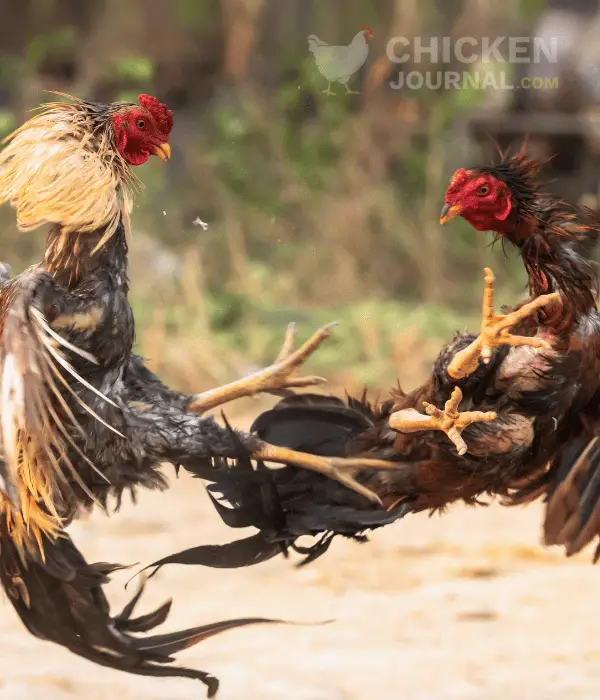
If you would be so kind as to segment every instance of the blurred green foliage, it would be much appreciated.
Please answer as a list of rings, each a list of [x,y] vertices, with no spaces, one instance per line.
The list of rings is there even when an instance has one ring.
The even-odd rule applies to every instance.
[[[459,147],[455,124],[487,98],[481,89],[392,91],[387,84],[398,70],[385,59],[386,39],[394,34],[449,35],[456,21],[463,35],[474,35],[494,21],[498,35],[527,28],[543,8],[542,0],[506,0],[500,20],[494,3],[479,3],[475,12],[467,2],[387,0],[367,8],[362,0],[289,0],[131,0],[127,7],[118,0],[6,0],[24,21],[0,32],[0,46],[13,46],[0,54],[0,137],[22,122],[26,110],[49,98],[41,90],[54,89],[95,99],[135,100],[140,91],[154,93],[174,108],[173,158],[167,169],[156,161],[139,170],[146,189],[136,198],[132,257],[133,297],[141,349],[175,382],[202,384],[230,378],[252,365],[272,360],[287,321],[298,320],[304,336],[318,324],[338,319],[341,325],[312,361],[324,374],[348,382],[387,384],[404,368],[412,379],[424,371],[444,339],[467,323],[476,323],[484,264],[492,264],[497,275],[503,303],[519,299],[526,279],[516,257],[488,251],[489,239],[458,220],[442,231],[438,223],[439,210],[457,152],[470,160],[483,157],[475,149]],[[326,43],[347,45],[365,22],[376,29],[368,61],[350,84],[362,94],[345,96],[341,85],[330,98],[322,93],[326,85],[307,46],[307,36],[316,32]],[[0,211],[5,253],[16,272],[40,254],[42,242],[35,234],[17,234],[10,211]],[[192,223],[198,215],[210,225],[206,231]],[[173,259],[177,262],[166,273],[159,265]],[[162,272],[151,273],[148,255]]]

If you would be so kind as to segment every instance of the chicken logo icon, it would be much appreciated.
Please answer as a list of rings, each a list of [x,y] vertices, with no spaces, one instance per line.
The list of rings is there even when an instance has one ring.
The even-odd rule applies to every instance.
[[[338,82],[345,86],[346,94],[358,94],[358,92],[350,90],[347,84],[350,79],[363,65],[367,58],[369,49],[368,44],[374,35],[373,29],[365,25],[354,37],[349,45],[331,46],[313,34],[308,37],[309,50],[314,56],[318,70],[328,82],[328,87],[322,92],[328,95],[336,94],[331,90],[332,83]]]

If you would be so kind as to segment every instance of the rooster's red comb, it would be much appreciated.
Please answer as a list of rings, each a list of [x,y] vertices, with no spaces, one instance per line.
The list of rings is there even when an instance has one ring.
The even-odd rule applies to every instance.
[[[155,97],[148,95],[142,94],[138,96],[138,103],[149,112],[153,117],[159,130],[164,137],[166,142],[173,126],[173,112],[167,108],[164,104],[160,103]]]
[[[367,25],[364,25],[361,27],[361,31],[367,31],[372,35],[374,35],[374,31],[373,28]]]

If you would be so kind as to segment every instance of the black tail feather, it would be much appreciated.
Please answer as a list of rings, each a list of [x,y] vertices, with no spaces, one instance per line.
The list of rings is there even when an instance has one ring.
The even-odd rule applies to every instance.
[[[138,675],[162,677],[182,677],[199,680],[208,687],[208,697],[214,697],[220,681],[209,673],[184,667],[166,666],[174,661],[173,655],[221,632],[251,624],[280,622],[263,618],[250,618],[221,621],[172,633],[135,637],[130,633],[145,633],[165,622],[171,607],[170,600],[154,611],[134,618],[133,612],[143,593],[144,583],[120,613],[111,618],[109,604],[102,589],[110,573],[125,567],[103,563],[88,565],[66,532],[54,542],[45,544],[45,560],[24,562],[12,541],[5,522],[0,521],[0,580],[12,605],[28,630],[37,637],[61,645],[78,655],[100,665]]]
[[[249,453],[224,419],[239,450],[235,460],[215,458],[210,469],[206,464],[184,463],[183,467],[195,476],[212,482],[207,488],[212,503],[225,524],[233,528],[255,527],[260,531],[257,535],[218,546],[199,546],[163,558],[147,567],[161,567],[168,564],[200,565],[219,568],[245,567],[266,561],[281,553],[287,556],[289,547],[306,556],[304,563],[312,561],[326,552],[335,536],[339,535],[359,540],[364,532],[396,521],[410,511],[410,504],[403,502],[389,510],[373,509],[359,496],[338,483],[312,471],[287,467],[272,470],[259,461],[254,465]],[[324,456],[343,456],[348,442],[373,426],[375,418],[366,400],[349,400],[347,404],[335,397],[306,394],[284,398],[273,409],[259,415],[252,428],[264,442]],[[305,535],[318,537],[312,547],[298,548],[295,543],[298,538]]]
[[[146,567],[141,573],[153,568],[147,578],[152,578],[163,566],[171,564],[188,565],[200,565],[212,568],[221,568],[226,569],[247,567],[266,561],[282,553],[284,548],[283,544],[270,541],[260,532],[247,538],[238,540],[222,545],[205,545],[191,548],[163,558]]]

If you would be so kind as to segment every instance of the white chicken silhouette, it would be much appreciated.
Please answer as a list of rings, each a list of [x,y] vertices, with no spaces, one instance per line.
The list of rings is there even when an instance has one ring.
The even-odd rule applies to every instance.
[[[367,59],[369,49],[368,44],[374,35],[373,29],[365,25],[354,37],[348,46],[330,46],[313,34],[308,37],[309,50],[315,57],[316,64],[319,71],[328,82],[328,87],[322,92],[328,95],[336,94],[331,90],[331,83],[338,82],[343,84],[346,89],[346,94],[358,94],[358,92],[350,90],[347,84],[351,77],[360,69]]]

